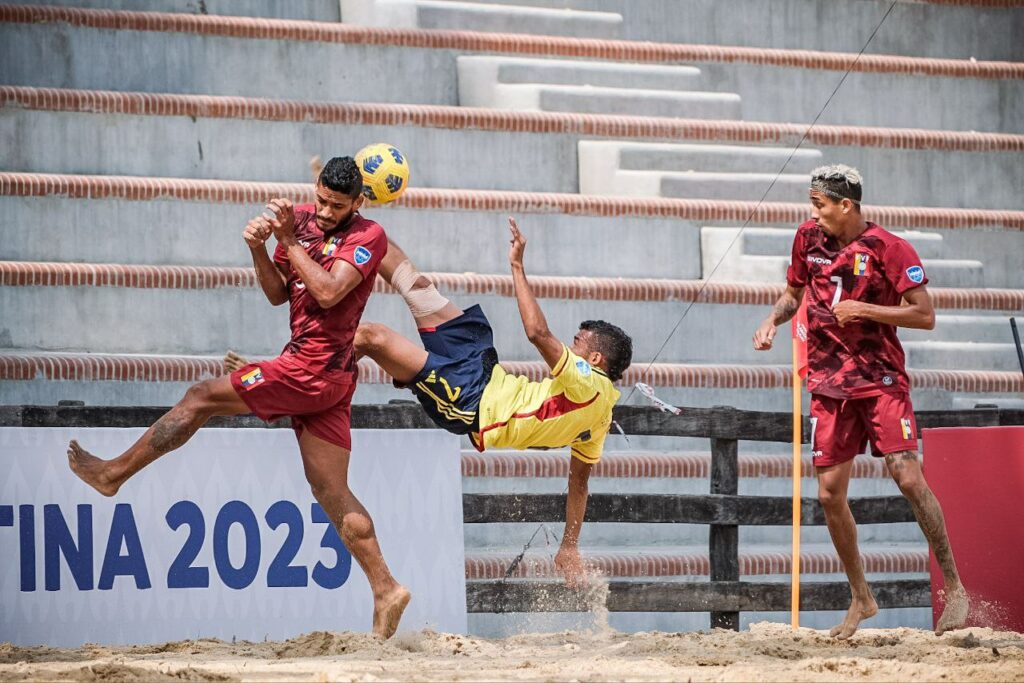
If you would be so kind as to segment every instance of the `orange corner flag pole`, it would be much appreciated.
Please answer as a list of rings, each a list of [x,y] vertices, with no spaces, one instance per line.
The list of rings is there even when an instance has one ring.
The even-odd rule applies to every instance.
[[[799,339],[793,338],[793,375],[792,384],[793,406],[793,456],[792,479],[792,524],[791,599],[791,622],[794,630],[799,629],[800,569],[801,490],[801,458],[802,424],[801,391],[801,378],[799,372],[798,349]]]
[[[802,467],[801,456],[802,428],[801,379],[807,372],[807,345],[808,331],[806,305],[804,300],[792,322],[792,411],[793,441],[792,488],[791,610],[791,623],[794,630],[799,629],[800,573],[801,488]]]

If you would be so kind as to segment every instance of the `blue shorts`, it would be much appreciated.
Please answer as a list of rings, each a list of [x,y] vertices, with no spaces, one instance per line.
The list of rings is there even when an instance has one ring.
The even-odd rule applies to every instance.
[[[493,334],[488,321],[478,304],[466,309],[462,315],[446,322],[436,328],[421,328],[420,335],[428,355],[427,363],[407,386],[414,393],[433,422],[443,429],[456,434],[468,434],[479,430],[478,407],[484,390],[498,361],[497,353],[493,346]]]

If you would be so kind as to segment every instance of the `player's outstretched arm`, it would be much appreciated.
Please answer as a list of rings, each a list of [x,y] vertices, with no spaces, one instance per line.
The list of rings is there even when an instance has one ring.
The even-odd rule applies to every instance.
[[[586,572],[578,548],[578,541],[585,515],[588,496],[588,483],[592,466],[575,457],[571,457],[566,508],[566,523],[560,548],[555,558],[555,569],[564,576],[568,585],[572,588],[580,588],[586,582]]]
[[[267,218],[262,215],[249,221],[243,233],[243,238],[250,250],[257,278],[263,292],[272,305],[276,306],[288,301],[287,283],[285,277],[272,261],[267,252],[265,244],[272,233],[272,228]]]
[[[896,306],[885,306],[867,303],[851,299],[838,302],[833,308],[833,312],[841,326],[857,320],[868,320],[902,327],[931,330],[935,328],[935,315],[933,303],[927,288],[923,285],[906,291],[903,295],[904,304]]]
[[[310,294],[322,308],[330,308],[339,302],[358,285],[362,282],[363,274],[351,264],[342,260],[336,261],[329,272],[312,259],[295,237],[294,228],[294,209],[291,200],[279,198],[271,200],[266,208],[273,213],[273,217],[267,219],[278,242],[286,250],[291,267],[295,270]]]
[[[790,320],[798,310],[804,297],[804,288],[787,285],[787,289],[774,305],[772,311],[756,330],[753,337],[753,345],[755,350],[771,350],[778,326]]]
[[[538,350],[549,367],[553,369],[561,358],[563,350],[563,343],[551,333],[545,317],[538,304],[526,277],[523,262],[526,239],[520,232],[514,218],[510,216],[509,221],[511,240],[509,259],[517,301],[525,332],[529,340]]]

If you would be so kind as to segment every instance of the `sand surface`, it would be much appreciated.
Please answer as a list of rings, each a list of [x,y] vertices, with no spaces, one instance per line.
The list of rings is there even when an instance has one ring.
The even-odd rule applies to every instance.
[[[939,636],[916,629],[863,629],[847,642],[834,641],[823,632],[764,622],[738,633],[730,631],[626,634],[609,631],[519,635],[498,640],[426,631],[402,634],[384,643],[367,634],[315,632],[284,642],[226,642],[215,640],[182,641],[150,646],[116,646],[88,645],[74,649],[0,645],[0,680],[154,680],[221,681],[234,680],[369,681],[388,680],[619,681],[1024,681],[1024,634],[975,627]]]

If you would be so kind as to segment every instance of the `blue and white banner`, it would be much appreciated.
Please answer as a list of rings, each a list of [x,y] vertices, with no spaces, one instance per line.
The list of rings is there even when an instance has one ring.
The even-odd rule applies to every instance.
[[[97,457],[117,456],[145,431],[141,429],[0,428],[0,640],[26,645],[76,646],[86,642],[145,643],[201,637],[256,640],[289,638],[313,630],[369,630],[372,622],[372,599],[368,583],[309,491],[293,431],[284,429],[201,429],[186,445],[139,472],[114,498],[103,498],[71,473],[67,464],[66,445],[73,437]],[[459,438],[437,430],[355,430],[348,482],[371,515],[386,560],[395,578],[414,595],[399,630],[430,628],[450,632],[467,631]]]

